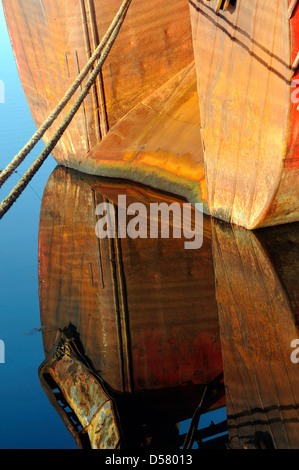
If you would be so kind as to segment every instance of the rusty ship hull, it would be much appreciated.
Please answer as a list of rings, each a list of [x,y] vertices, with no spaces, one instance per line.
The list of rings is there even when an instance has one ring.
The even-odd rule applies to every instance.
[[[156,0],[150,3],[134,0],[131,4],[121,30],[96,82],[81,108],[53,152],[58,163],[89,174],[129,179],[185,197],[190,203],[203,202],[205,212],[223,220],[251,229],[290,222],[298,221],[298,104],[292,102],[297,70],[293,70],[299,39],[297,24],[299,13],[297,5],[290,16],[289,0],[269,2],[230,1]],[[119,8],[120,2],[116,0],[63,0],[52,1],[2,0],[11,40],[24,90],[34,119],[38,128],[52,111],[92,54]],[[72,104],[73,100],[43,139],[47,142]]]
[[[183,0],[177,2],[157,0],[148,4],[134,0],[131,4],[122,27],[97,81],[52,154],[58,163],[89,174],[125,178],[186,196],[191,200],[207,201],[203,157],[200,133],[200,120],[189,11],[188,4]],[[11,40],[25,94],[35,123],[39,127],[57,104],[89,59],[99,41],[103,37],[120,6],[120,1],[79,0],[44,2],[23,0],[3,3]],[[46,134],[43,140],[47,143],[73,104],[75,96],[60,117]]]
[[[298,30],[299,12],[298,5],[293,1],[245,1],[223,2],[222,7],[216,12],[218,1],[190,1],[191,22],[193,32],[194,52],[198,78],[198,88],[208,196],[208,203],[211,215],[249,229],[291,222],[298,220],[298,135],[299,117],[297,93],[298,70],[293,67],[298,52],[299,36]]]

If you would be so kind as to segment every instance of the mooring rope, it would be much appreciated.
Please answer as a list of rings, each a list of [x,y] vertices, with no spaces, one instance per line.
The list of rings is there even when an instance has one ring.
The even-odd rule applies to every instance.
[[[124,0],[119,10],[102,40],[96,49],[92,56],[67,92],[57,106],[52,112],[26,145],[19,152],[5,169],[0,173],[0,188],[13,172],[22,162],[40,140],[70,100],[71,98],[82,83],[84,79],[93,66],[94,62],[99,58],[103,50],[118,24],[123,21],[129,6],[132,0]]]
[[[12,161],[0,175],[0,187],[17,167],[21,163],[36,144],[42,137],[46,131],[58,116],[76,90],[80,85],[98,57],[99,61],[90,75],[83,89],[66,117],[44,149],[10,193],[2,202],[0,206],[0,219],[5,214],[22,192],[50,154],[55,147],[88,94],[90,89],[94,83],[117,37],[123,23],[132,0],[124,0],[118,12],[101,42],[95,52],[64,97],[42,126],[39,129],[28,143]]]

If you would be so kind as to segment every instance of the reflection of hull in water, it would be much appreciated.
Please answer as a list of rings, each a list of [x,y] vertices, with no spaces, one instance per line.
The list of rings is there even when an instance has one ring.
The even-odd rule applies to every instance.
[[[255,233],[213,222],[213,245],[223,360],[228,423],[231,447],[235,448],[263,446],[284,449],[288,448],[297,449],[299,445],[299,389],[298,364],[291,361],[291,342],[299,337],[298,324],[298,225],[280,226]]]
[[[265,3],[236,1],[230,2],[227,11],[214,12],[214,7],[219,1],[156,0],[149,3],[133,0],[124,24],[95,86],[53,153],[58,162],[86,173],[130,179],[184,196],[191,202],[204,202],[206,211],[219,218],[250,228],[283,223],[298,220],[298,105],[291,103],[291,79],[290,66],[298,49],[297,25],[299,18],[298,8],[290,23],[287,17],[286,1],[277,0]],[[15,2],[3,0],[9,30],[22,82],[35,122],[39,126],[56,105],[104,34],[120,3],[116,0],[49,0],[44,4],[38,0],[32,0],[28,9],[26,0]]]
[[[222,371],[222,362],[214,281],[209,220],[204,220],[205,241],[201,250],[184,250],[184,239],[97,239],[95,232],[95,206],[104,200],[111,201],[116,207],[118,194],[127,194],[127,204],[138,201],[148,207],[150,202],[182,202],[171,197],[133,186],[86,176],[60,167],[51,176],[45,189],[40,218],[39,263],[41,323],[46,328],[43,334],[45,354],[49,353],[54,343],[57,330],[72,324],[78,331],[85,353],[112,393],[117,399],[121,414],[127,416],[126,425],[131,421],[144,419],[153,426],[158,422],[162,432],[163,420],[174,424],[191,417],[198,404],[203,386],[213,381]],[[218,394],[209,396],[205,402],[205,409],[214,409],[225,405],[221,386]]]
[[[212,220],[204,219],[204,244],[200,250],[183,250],[183,239],[136,240],[126,239],[120,241],[97,240],[94,231],[94,206],[104,199],[116,204],[118,193],[127,194],[128,204],[137,200],[144,203],[176,200],[144,188],[85,176],[59,167],[51,177],[46,188],[42,206],[40,228],[40,298],[45,352],[47,356],[52,348],[57,330],[71,323],[76,326],[84,349],[96,372],[103,378],[110,395],[116,403],[124,433],[130,445],[141,446],[141,441],[136,442],[136,435],[153,439],[161,447],[166,446],[163,436],[169,435],[169,446],[178,441],[174,424],[191,416],[197,406],[205,384],[210,384],[222,371],[222,357],[229,431],[230,448],[255,447],[298,448],[299,435],[297,365],[291,362],[291,341],[298,337],[298,226],[290,224],[253,233]],[[201,412],[225,405],[222,388],[215,388],[216,395],[209,394]],[[69,382],[67,373],[61,380],[59,389],[66,387]],[[136,433],[136,429],[142,430],[147,423],[147,433]],[[89,406],[94,401],[90,395]],[[160,431],[157,436],[157,421]],[[218,338],[219,326],[221,345]]]

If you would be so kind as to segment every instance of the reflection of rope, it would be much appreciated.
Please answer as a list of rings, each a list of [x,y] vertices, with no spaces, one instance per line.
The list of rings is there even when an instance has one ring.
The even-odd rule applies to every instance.
[[[89,61],[61,101],[55,109],[26,145],[4,170],[0,173],[0,187],[20,164],[41,138],[54,121],[73,95],[97,59],[99,59],[99,61],[90,75],[85,85],[70,111],[54,135],[45,148],[29,169],[13,189],[7,198],[3,200],[0,206],[0,219],[6,213],[25,188],[46,159],[55,147],[72,120],[95,81],[115,41],[126,16],[129,7],[132,0],[124,0],[118,12],[104,37]]]

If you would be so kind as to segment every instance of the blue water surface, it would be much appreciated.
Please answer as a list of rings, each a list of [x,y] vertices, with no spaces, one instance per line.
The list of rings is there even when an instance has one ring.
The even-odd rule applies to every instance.
[[[68,449],[77,448],[74,440],[49,402],[39,382],[38,369],[44,358],[40,317],[38,289],[38,235],[41,201],[46,183],[56,164],[51,155],[20,197],[0,222],[0,339],[4,342],[5,352],[4,363],[0,364],[0,449]],[[1,1],[0,3],[0,84],[4,84],[4,103],[0,102],[0,141],[1,145],[0,170],[5,167],[31,137],[36,129],[22,89],[6,26]],[[6,197],[44,147],[40,142],[0,191],[1,200]],[[208,414],[201,419],[200,427],[209,426],[212,419],[216,423],[226,418],[225,408],[212,415]],[[187,420],[180,425],[180,433],[187,432],[191,420]]]
[[[13,206],[0,222],[0,338],[5,344],[5,363],[0,365],[0,449],[76,448],[75,442],[50,404],[39,382],[38,368],[44,357],[42,338],[40,320],[38,289],[38,232],[41,201],[45,185],[56,164],[53,158],[49,157],[33,180]],[[0,79],[4,87],[4,103],[0,102],[0,142],[1,148],[0,169],[3,169],[30,138],[36,129],[23,93],[7,31],[1,1],[0,3]],[[8,182],[4,184],[0,191],[1,200],[6,197],[43,148],[42,142],[34,150]]]

